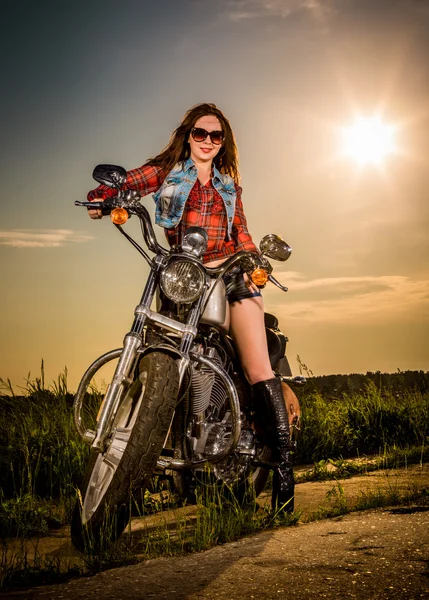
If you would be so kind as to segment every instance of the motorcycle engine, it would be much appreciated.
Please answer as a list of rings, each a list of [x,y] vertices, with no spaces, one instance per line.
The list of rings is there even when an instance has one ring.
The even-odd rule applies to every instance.
[[[192,365],[190,376],[190,407],[193,414],[193,426],[188,432],[188,438],[191,442],[194,452],[203,457],[208,457],[216,455],[223,451],[227,446],[231,437],[232,427],[231,415],[228,409],[228,395],[223,383],[214,371],[204,364]],[[242,429],[239,441],[235,450],[232,455],[213,465],[214,473],[217,478],[228,484],[232,484],[246,475],[250,467],[251,462],[256,453],[256,437],[251,427]],[[225,367],[215,347],[209,347],[204,354],[216,361],[219,365]]]
[[[213,409],[209,412],[220,411],[227,398],[227,393],[222,382],[215,372],[207,366],[199,364],[197,365],[193,364],[191,367],[190,379],[191,377],[190,388],[190,404],[191,410],[194,415],[200,414],[207,410],[211,403]],[[221,366],[223,366],[221,359],[217,350],[213,347],[209,347],[204,355],[212,359]]]
[[[221,480],[230,485],[247,476],[252,461],[256,453],[256,438],[252,429],[242,429],[239,441],[234,452],[223,460],[214,464],[213,469],[216,478]],[[220,452],[228,443],[231,433],[231,426],[228,412],[227,419],[216,425],[211,429],[207,439],[206,448],[206,454],[214,454]]]

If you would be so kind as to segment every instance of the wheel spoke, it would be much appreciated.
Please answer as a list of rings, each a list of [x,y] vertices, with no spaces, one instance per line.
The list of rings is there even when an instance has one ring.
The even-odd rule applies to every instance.
[[[82,514],[84,523],[90,518],[97,508],[107,491],[114,475],[121,461],[129,440],[132,430],[127,428],[117,428],[106,453],[100,456],[93,470],[93,476],[91,484],[88,488],[84,503]]]
[[[118,442],[126,443],[125,444],[124,449],[128,442],[131,434],[132,429],[128,428],[120,428],[118,427],[115,432],[114,437],[112,444],[119,445]]]
[[[109,454],[105,457],[103,462],[106,467],[114,472],[116,471],[117,467],[118,467],[122,457],[122,452],[120,453],[109,452]]]

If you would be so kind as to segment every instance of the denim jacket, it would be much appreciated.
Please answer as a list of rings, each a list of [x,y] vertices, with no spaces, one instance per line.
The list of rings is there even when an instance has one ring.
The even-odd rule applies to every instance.
[[[198,174],[197,169],[192,159],[188,158],[185,162],[176,164],[166,177],[164,181],[153,197],[156,204],[155,217],[156,224],[168,229],[175,228],[181,220],[186,202],[190,192],[197,180]],[[227,231],[228,239],[230,239],[232,226],[235,212],[236,196],[236,191],[234,181],[231,177],[225,174],[221,174],[213,164],[213,176],[212,180],[213,186],[219,193],[224,203],[227,217]]]

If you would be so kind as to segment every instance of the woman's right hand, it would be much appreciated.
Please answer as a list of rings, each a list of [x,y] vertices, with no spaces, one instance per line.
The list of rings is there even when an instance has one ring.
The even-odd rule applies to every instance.
[[[88,208],[88,214],[91,219],[101,219],[103,215],[101,209],[99,209],[93,208],[95,209]],[[94,198],[95,199],[89,201],[93,202],[103,202],[105,198]]]

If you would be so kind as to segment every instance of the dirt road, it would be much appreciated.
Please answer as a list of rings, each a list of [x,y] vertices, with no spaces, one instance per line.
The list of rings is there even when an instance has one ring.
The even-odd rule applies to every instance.
[[[268,531],[199,554],[157,559],[104,572],[92,577],[76,579],[65,584],[0,595],[1,598],[28,600],[87,600],[96,598],[126,600],[182,600],[205,599],[234,600],[311,599],[315,598],[342,599],[351,598],[381,600],[387,599],[408,600],[429,598],[429,506],[412,506],[394,509],[354,513],[340,518],[300,524],[298,526]],[[429,469],[425,468],[383,474],[379,472],[363,477],[356,477],[341,482],[348,501],[361,494],[385,488],[398,489],[426,483]],[[306,483],[297,486],[297,505],[307,512],[333,501],[326,498],[326,493],[336,482]],[[139,523],[136,519],[132,528],[138,531]],[[51,549],[50,554],[59,551],[60,547]]]
[[[357,513],[333,520],[314,522],[295,527],[266,532],[198,554],[179,557],[157,559],[101,573],[91,578],[79,579],[63,584],[11,594],[7,597],[29,600],[92,600],[96,598],[126,600],[191,600],[195,599],[228,600],[269,600],[326,598],[331,599],[390,599],[411,600],[429,597],[429,507],[416,507]]]

